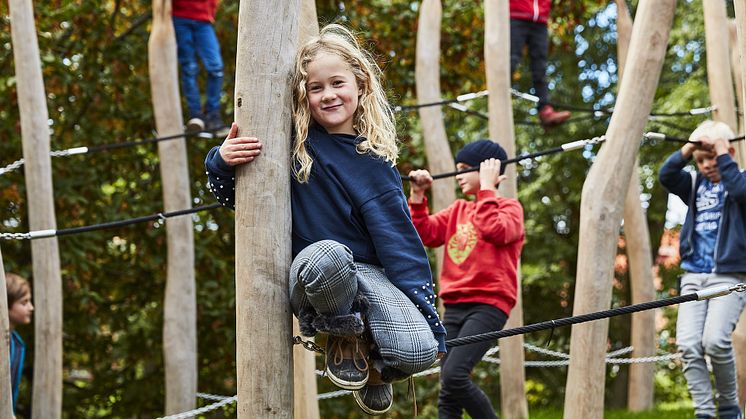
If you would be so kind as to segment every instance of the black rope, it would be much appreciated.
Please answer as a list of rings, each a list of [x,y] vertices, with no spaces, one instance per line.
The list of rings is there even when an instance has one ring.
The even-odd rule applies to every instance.
[[[501,166],[521,161],[527,159],[531,159],[542,156],[561,152],[565,150],[561,146],[529,154],[524,154],[505,160],[501,160]],[[459,174],[479,171],[479,166],[475,166],[464,170],[450,172],[434,175],[432,176],[433,180],[455,176]],[[402,180],[411,180],[409,176],[402,176]]]
[[[142,140],[138,140],[125,142],[100,145],[88,147],[87,152],[85,154],[94,152],[107,151],[115,149],[130,147],[140,145],[155,143],[182,138],[188,138],[197,137],[204,132],[212,134],[229,127],[225,126],[219,127],[207,130],[203,130],[199,132],[186,132],[160,137],[156,137]]]
[[[154,221],[160,219],[164,219],[213,209],[223,206],[216,202],[215,204],[181,210],[138,217],[130,219],[110,222],[94,225],[70,228],[62,229],[56,231],[56,236],[61,236],[93,231],[125,226],[150,221]]]
[[[689,141],[688,139],[677,137],[672,136],[664,135],[664,140],[667,141],[671,142],[684,143],[701,144],[701,142],[697,141]],[[746,138],[746,136],[743,135],[736,137],[727,140],[730,142],[735,142],[743,140]]]
[[[485,333],[457,338],[446,341],[446,346],[453,347],[495,340],[507,337],[555,328],[555,327],[571,325],[652,309],[698,300],[699,296],[695,293],[685,295],[656,301],[652,301],[608,310],[581,315],[546,321],[516,328]]]

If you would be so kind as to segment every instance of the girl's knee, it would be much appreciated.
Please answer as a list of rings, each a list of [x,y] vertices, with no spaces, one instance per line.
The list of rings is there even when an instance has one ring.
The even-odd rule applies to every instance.
[[[731,356],[732,352],[732,342],[728,335],[715,335],[713,336],[705,336],[703,342],[704,352],[712,358],[716,359],[723,356]]]
[[[296,256],[291,267],[291,276],[306,285],[316,281],[338,276],[340,273],[345,274],[353,274],[356,270],[352,253],[348,247],[332,240],[322,240],[314,243],[306,247]]]

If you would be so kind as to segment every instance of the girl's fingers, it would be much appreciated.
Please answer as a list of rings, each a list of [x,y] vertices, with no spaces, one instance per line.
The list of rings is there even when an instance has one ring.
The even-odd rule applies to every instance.
[[[227,139],[232,139],[237,137],[238,133],[238,126],[236,122],[232,122],[231,126]]]

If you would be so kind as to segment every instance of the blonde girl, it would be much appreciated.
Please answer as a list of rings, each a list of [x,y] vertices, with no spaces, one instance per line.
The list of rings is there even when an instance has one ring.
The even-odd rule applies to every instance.
[[[361,408],[368,414],[383,414],[393,404],[391,383],[428,368],[445,350],[445,331],[437,314],[431,274],[426,253],[412,222],[395,163],[398,154],[393,116],[380,83],[380,70],[348,29],[338,25],[329,25],[298,51],[292,82],[295,137],[292,155],[292,179],[293,259],[290,278],[290,297],[293,310],[300,320],[302,333],[310,337],[320,331],[328,334],[326,349],[326,372],[331,381],[341,388],[350,389]],[[234,166],[252,161],[260,154],[261,144],[257,138],[237,137],[235,125],[224,143],[210,151],[205,162],[212,191],[223,205],[232,206],[234,201]]]

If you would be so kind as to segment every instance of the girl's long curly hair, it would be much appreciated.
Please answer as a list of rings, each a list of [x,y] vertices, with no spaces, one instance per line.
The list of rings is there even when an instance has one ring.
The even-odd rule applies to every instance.
[[[341,25],[329,24],[321,30],[319,36],[314,38],[301,47],[297,54],[295,67],[292,79],[293,93],[293,116],[296,139],[293,146],[292,157],[294,175],[299,182],[306,183],[309,179],[313,160],[304,146],[307,137],[310,124],[315,122],[311,118],[306,87],[308,75],[307,71],[308,65],[321,53],[334,54],[342,58],[348,65],[361,91],[357,108],[354,114],[353,127],[358,135],[365,139],[357,145],[357,152],[362,154],[370,152],[395,165],[398,155],[397,140],[393,113],[387,101],[380,81],[381,71],[369,53],[363,49],[351,31]]]

